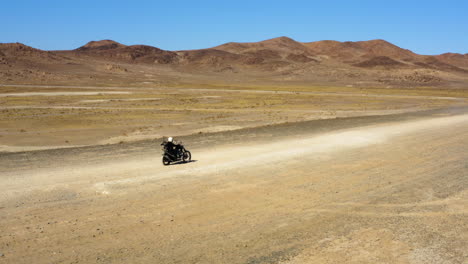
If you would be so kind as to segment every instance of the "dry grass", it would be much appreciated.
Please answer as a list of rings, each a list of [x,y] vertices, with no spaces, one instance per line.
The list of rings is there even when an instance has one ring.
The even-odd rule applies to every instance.
[[[465,90],[453,90],[415,89],[409,90],[363,89],[348,87],[304,87],[298,86],[282,87],[260,86],[224,87],[211,84],[202,88],[173,87],[167,88],[89,88],[0,87],[0,93],[57,92],[103,92],[95,95],[25,96],[0,97],[0,145],[21,146],[30,146],[99,144],[103,142],[114,143],[113,139],[118,138],[119,142],[158,137],[165,135],[178,135],[221,130],[225,128],[249,127],[277,123],[361,115],[387,114],[453,106],[466,105],[466,100],[441,99],[436,97],[455,97],[466,98],[468,94]],[[130,94],[106,94],[113,91],[130,92]]]

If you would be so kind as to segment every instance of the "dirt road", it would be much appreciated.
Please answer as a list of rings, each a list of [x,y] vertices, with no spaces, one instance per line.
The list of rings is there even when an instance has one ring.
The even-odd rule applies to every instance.
[[[157,143],[148,141],[130,144],[6,154],[0,155],[0,252],[4,263],[340,263],[468,263],[468,111],[458,109],[392,116],[322,120],[194,136],[183,138],[193,153],[194,162],[164,167],[161,163]]]

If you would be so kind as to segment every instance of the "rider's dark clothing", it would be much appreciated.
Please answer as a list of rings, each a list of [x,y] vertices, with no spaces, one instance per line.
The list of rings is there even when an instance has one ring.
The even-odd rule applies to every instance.
[[[163,142],[165,150],[172,156],[175,157],[177,156],[177,153],[178,145],[177,145],[172,142],[165,142],[164,144]]]

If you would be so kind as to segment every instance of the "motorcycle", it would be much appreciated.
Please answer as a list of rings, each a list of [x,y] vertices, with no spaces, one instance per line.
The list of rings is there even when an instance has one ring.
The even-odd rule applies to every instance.
[[[183,143],[176,144],[175,147],[174,151],[170,152],[166,147],[165,143],[162,143],[164,153],[163,154],[162,163],[166,166],[170,164],[171,163],[183,161],[181,162],[190,162],[191,160],[191,152],[186,149],[182,144]]]

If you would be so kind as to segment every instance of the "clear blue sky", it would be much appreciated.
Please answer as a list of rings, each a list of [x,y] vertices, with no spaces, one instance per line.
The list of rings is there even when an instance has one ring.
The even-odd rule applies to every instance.
[[[287,36],[299,41],[306,42],[328,39],[343,41],[351,41],[375,39],[383,39],[421,54],[438,54],[446,52],[468,53],[468,1],[464,0],[413,0],[393,0],[389,1],[371,0],[326,1],[300,0],[267,1],[259,0],[205,1],[201,0],[187,1],[180,0],[162,1],[136,0],[132,1],[82,0],[71,1],[31,0],[1,0],[0,11],[2,22],[0,29],[0,42],[20,42],[38,48],[48,50],[76,48],[91,40],[112,39],[125,44],[146,44],[169,50],[194,49],[212,47],[229,41],[244,42],[258,41],[279,36]]]

